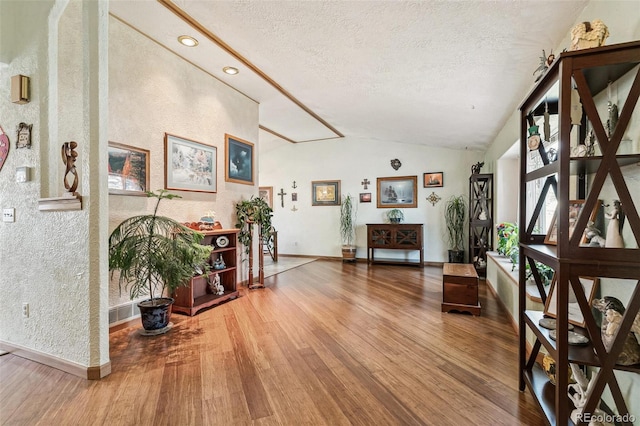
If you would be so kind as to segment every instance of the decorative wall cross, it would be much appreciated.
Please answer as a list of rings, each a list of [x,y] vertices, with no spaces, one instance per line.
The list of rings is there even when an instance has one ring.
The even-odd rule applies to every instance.
[[[367,179],[365,178],[361,183],[363,186],[364,184],[364,189],[367,190],[368,188],[368,184],[372,183]]]
[[[284,195],[287,195],[287,193],[284,193],[283,188],[281,188],[280,193],[276,194],[281,197],[281,207],[285,208],[284,207]]]
[[[427,201],[431,202],[432,206],[435,206],[436,203],[441,200],[441,197],[436,194],[434,193],[436,192],[432,192],[426,199]]]

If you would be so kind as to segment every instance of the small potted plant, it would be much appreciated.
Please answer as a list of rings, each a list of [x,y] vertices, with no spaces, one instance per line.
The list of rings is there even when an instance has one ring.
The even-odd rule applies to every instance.
[[[158,198],[153,214],[139,215],[126,219],[115,228],[109,238],[109,271],[120,271],[119,280],[120,289],[128,289],[131,300],[146,296],[150,298],[138,303],[144,330],[143,334],[151,335],[164,333],[170,329],[169,320],[174,299],[165,295],[170,295],[180,286],[188,284],[190,278],[205,268],[213,247],[200,245],[205,235],[186,227],[173,219],[156,214],[161,200],[180,197],[163,190],[157,192],[147,192],[147,196]]]
[[[353,203],[353,197],[349,194],[343,196],[340,211],[340,232],[342,243],[342,251],[343,261],[356,261],[355,229],[356,210]]]
[[[402,211],[399,209],[395,208],[390,210],[386,213],[386,217],[390,223],[396,224],[401,223],[404,219],[404,215]]]
[[[464,246],[467,205],[463,195],[457,195],[448,199],[445,205],[445,222],[449,247],[448,255],[449,259],[449,263],[464,263],[464,259],[465,255]]]

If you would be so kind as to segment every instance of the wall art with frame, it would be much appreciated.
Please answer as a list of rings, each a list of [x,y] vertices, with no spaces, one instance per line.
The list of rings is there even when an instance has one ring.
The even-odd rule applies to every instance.
[[[341,200],[340,189],[341,180],[336,180],[332,181],[312,181],[312,206],[331,206],[340,205]]]
[[[377,208],[417,208],[417,176],[401,176],[399,177],[385,177],[377,178]]]
[[[226,134],[225,135],[225,181],[250,185],[254,185],[254,144],[245,140]]]
[[[423,187],[428,188],[439,187],[443,187],[443,172],[429,172],[423,174]]]
[[[167,133],[165,133],[165,189],[213,193],[217,192],[217,148],[206,144]]]
[[[578,220],[585,204],[585,200],[570,200],[568,205],[569,213],[569,238],[571,238]],[[545,235],[544,244],[557,245],[557,216],[558,210],[556,209],[551,219],[547,234]],[[589,220],[595,222],[598,216],[600,207],[602,205],[602,201],[598,200],[594,209],[591,213]],[[580,241],[582,245],[587,242],[587,237],[584,231]]]
[[[568,315],[569,323],[585,328],[585,320],[576,298],[576,296],[571,285],[569,287]],[[549,317],[556,318],[557,316],[557,307],[556,278],[555,275],[550,286],[549,293],[544,309],[544,314]],[[584,290],[584,294],[587,299],[587,302],[590,306],[596,292],[599,282],[599,278],[587,277],[579,277],[580,282]]]
[[[273,209],[273,188],[274,187],[271,186],[267,187],[259,187],[259,197],[264,199],[268,206]]]
[[[139,148],[119,143],[109,141],[108,146],[108,188],[109,194],[139,196],[146,196],[146,193],[149,189],[149,174],[150,154],[149,150]]]
[[[370,193],[360,193],[359,196],[359,201],[362,203],[370,203],[372,200],[372,194]]]

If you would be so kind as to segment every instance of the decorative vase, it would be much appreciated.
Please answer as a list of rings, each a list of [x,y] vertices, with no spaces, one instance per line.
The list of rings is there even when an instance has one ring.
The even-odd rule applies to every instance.
[[[343,262],[355,262],[356,260],[356,247],[354,246],[342,246],[342,250]]]
[[[170,330],[169,323],[171,315],[171,308],[174,302],[174,298],[158,298],[154,299],[148,299],[138,303],[137,305],[140,311],[143,329],[154,334],[160,334]]]

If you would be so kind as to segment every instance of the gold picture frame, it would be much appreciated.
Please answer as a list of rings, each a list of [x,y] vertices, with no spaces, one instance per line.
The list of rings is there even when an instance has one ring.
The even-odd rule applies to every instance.
[[[377,208],[417,208],[417,176],[401,176],[399,177],[385,177],[377,178]]]

